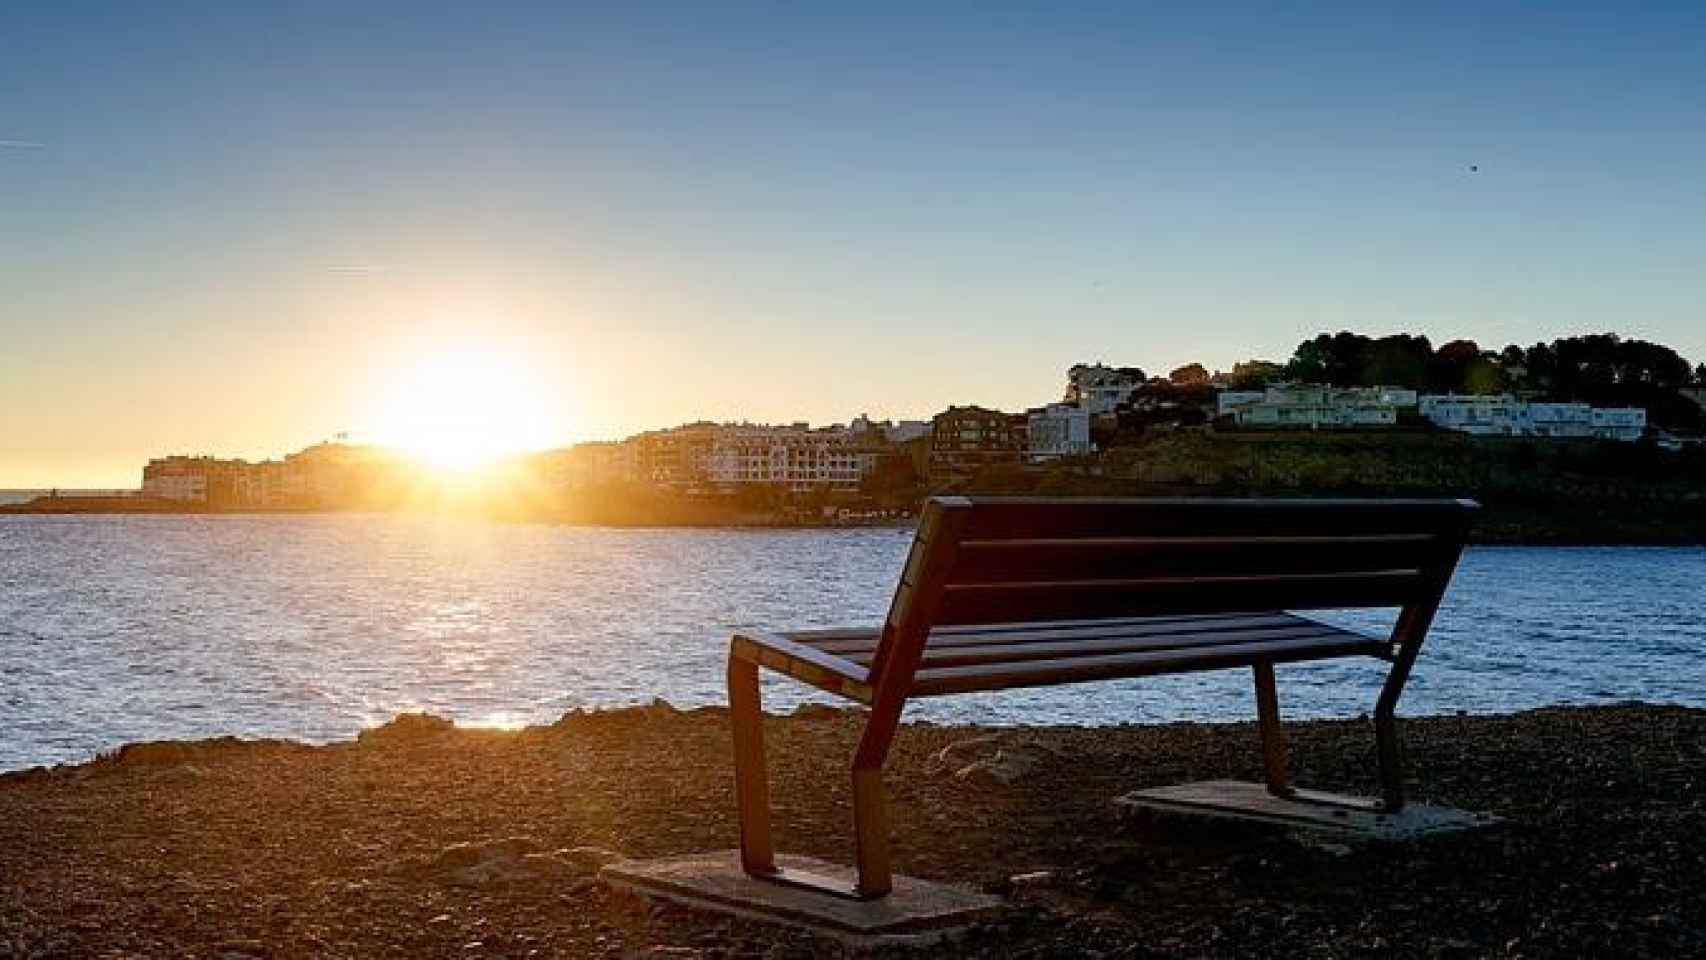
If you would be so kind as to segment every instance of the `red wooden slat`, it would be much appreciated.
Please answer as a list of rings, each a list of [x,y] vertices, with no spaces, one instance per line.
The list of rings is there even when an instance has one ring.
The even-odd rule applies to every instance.
[[[921,669],[985,663],[1000,663],[1055,659],[1174,649],[1178,650],[1260,643],[1285,639],[1369,639],[1329,627],[1299,624],[1291,626],[1220,633],[1167,634],[1135,637],[1104,637],[1048,642],[978,646],[929,647],[921,663]],[[857,663],[869,659],[870,653],[846,655],[849,661]]]
[[[987,629],[973,625],[937,629],[930,634],[926,649],[1003,643],[1020,644],[1080,639],[1217,632],[1316,624],[1285,613],[1276,612],[1256,615],[1208,615],[1179,618],[1119,618],[1102,621],[1086,620],[993,625]],[[841,656],[869,653],[880,639],[878,630],[868,628],[856,631],[825,631],[823,636],[807,633],[790,633],[785,636]]]
[[[1278,663],[1361,654],[1373,654],[1385,646],[1368,638],[1337,637],[1317,639],[1286,639],[1260,643],[1037,661],[921,669],[914,676],[913,695],[927,696],[1229,668],[1264,662]]]

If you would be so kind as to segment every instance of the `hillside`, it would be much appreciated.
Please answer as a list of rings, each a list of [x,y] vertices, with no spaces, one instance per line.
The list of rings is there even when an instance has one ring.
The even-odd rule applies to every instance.
[[[1109,449],[1097,463],[1059,463],[1039,470],[1009,469],[989,472],[958,488],[963,492],[1087,495],[1435,496],[1475,497],[1488,508],[1475,533],[1481,542],[1581,542],[1706,543],[1706,455],[1669,452],[1647,444],[1483,438],[1436,432],[1326,433],[1217,433],[1208,429],[1152,433],[1135,445]]]

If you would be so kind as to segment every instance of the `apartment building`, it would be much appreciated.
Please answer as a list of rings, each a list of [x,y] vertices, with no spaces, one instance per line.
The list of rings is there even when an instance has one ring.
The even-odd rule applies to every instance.
[[[856,488],[872,462],[849,429],[840,427],[813,429],[803,422],[784,427],[742,424],[720,426],[707,462],[707,481],[722,486],[759,483],[780,485],[799,492],[823,488]]]
[[[210,490],[217,491],[223,481],[247,464],[239,460],[219,460],[209,456],[172,455],[167,457],[152,459],[143,467],[142,495],[183,502],[208,503]]]
[[[1128,401],[1132,395],[1144,382],[1142,372],[1134,368],[1117,368],[1099,364],[1077,364],[1068,369],[1068,380],[1063,402],[1078,407],[1092,416],[1114,412],[1117,406]]]
[[[1358,387],[1344,388],[1307,384],[1274,384],[1259,392],[1224,392],[1219,397],[1218,408],[1221,415],[1231,415],[1239,426],[1302,429],[1332,429],[1385,427],[1397,424],[1399,408],[1416,407],[1417,395],[1414,390],[1388,387]]]
[[[951,406],[933,419],[928,473],[933,481],[968,479],[989,466],[1020,463],[1025,453],[1029,419],[1024,415],[1013,415],[976,406]]]
[[[1465,396],[1448,394],[1421,396],[1417,404],[1421,415],[1440,427],[1479,436],[1514,436],[1571,439],[1601,438],[1628,442],[1640,439],[1646,431],[1646,410],[1639,408],[1596,408],[1584,402],[1529,402],[1507,395]]]
[[[847,427],[812,428],[805,422],[788,425],[698,423],[645,433],[624,442],[633,452],[622,462],[632,463],[631,480],[686,490],[727,489],[746,484],[776,484],[800,492],[823,488],[843,489],[856,487],[874,466],[877,455],[868,441],[879,435],[875,427],[856,433]]]
[[[1090,427],[1091,415],[1088,411],[1073,405],[1062,403],[1031,409],[1026,414],[1027,422],[1025,460],[1032,462],[1044,462],[1067,456],[1079,456],[1091,453],[1094,449],[1091,439]]]

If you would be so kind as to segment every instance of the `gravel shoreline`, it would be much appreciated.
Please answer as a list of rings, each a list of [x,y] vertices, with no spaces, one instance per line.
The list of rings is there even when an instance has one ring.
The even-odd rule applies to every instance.
[[[459,729],[432,717],[404,716],[351,742],[322,746],[231,739],[134,745],[88,764],[0,775],[0,957],[807,957],[832,948],[759,923],[724,920],[615,898],[590,878],[601,860],[729,848],[735,843],[726,713],[657,706],[567,715],[556,724],[512,733]],[[1308,845],[1274,832],[1120,821],[1108,800],[1133,788],[1217,777],[1261,777],[1252,724],[984,729],[914,723],[902,731],[889,770],[899,871],[1008,894],[1017,906],[1009,920],[971,931],[951,952],[988,957],[1408,956],[1423,957],[1678,956],[1706,954],[1706,711],[1643,704],[1410,720],[1405,727],[1415,797],[1506,817],[1502,827],[1393,846]],[[860,725],[852,713],[810,706],[768,725],[780,849],[850,862],[845,766]],[[1365,720],[1291,723],[1293,772],[1302,785],[1372,792],[1372,734]]]

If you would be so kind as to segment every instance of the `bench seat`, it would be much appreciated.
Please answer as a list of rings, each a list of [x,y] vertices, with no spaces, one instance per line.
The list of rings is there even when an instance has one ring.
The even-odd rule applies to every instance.
[[[1250,666],[1259,663],[1286,663],[1362,654],[1390,660],[1391,643],[1290,612],[1275,612],[948,626],[932,628],[913,680],[913,697]],[[869,670],[880,645],[881,629],[873,627],[790,631],[778,634],[742,634],[749,658],[825,690],[869,703]]]

